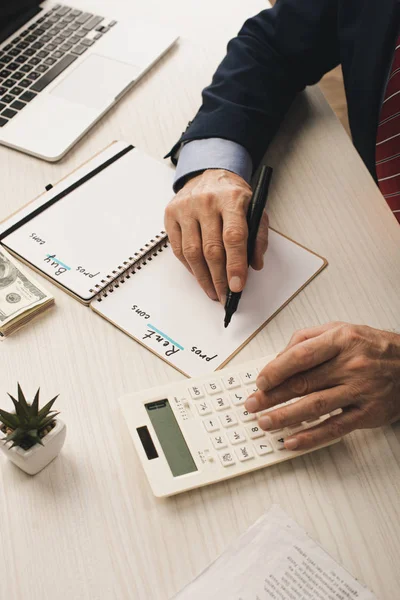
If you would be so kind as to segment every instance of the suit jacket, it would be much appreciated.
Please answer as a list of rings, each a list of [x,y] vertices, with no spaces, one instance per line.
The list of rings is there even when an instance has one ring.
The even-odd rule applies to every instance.
[[[307,86],[317,83],[325,73],[341,63],[343,72],[353,142],[370,172],[375,179],[375,148],[377,127],[383,95],[400,24],[400,2],[395,0],[279,0],[275,6],[246,21],[236,38],[229,43],[227,54],[215,73],[211,85],[203,91],[201,108],[169,155],[173,157],[183,142],[196,139],[221,138],[239,143],[248,150],[256,167],[282,121],[295,96]]]

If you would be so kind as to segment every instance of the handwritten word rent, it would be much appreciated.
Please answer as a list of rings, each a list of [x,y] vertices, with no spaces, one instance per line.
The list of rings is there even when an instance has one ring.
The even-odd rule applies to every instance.
[[[143,340],[150,339],[157,344],[161,344],[162,347],[167,348],[164,352],[167,357],[177,354],[181,350],[173,344],[162,336],[158,334],[153,330],[147,329],[147,331],[142,338]]]

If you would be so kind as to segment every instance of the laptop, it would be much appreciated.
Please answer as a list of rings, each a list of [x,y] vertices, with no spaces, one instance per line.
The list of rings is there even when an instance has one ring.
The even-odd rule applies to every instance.
[[[57,161],[128,91],[177,40],[176,33],[162,26],[137,20],[118,21],[105,15],[74,8],[69,5],[37,0],[0,0],[0,143],[48,161]]]

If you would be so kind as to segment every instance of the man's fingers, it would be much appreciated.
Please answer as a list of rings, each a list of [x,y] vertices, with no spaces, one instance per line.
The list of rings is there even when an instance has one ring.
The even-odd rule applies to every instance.
[[[212,300],[219,300],[215,290],[208,267],[203,256],[202,243],[199,224],[195,219],[191,219],[182,224],[182,249],[184,257],[191,269],[198,282],[202,288]]]
[[[256,383],[259,390],[266,391],[274,388],[295,375],[313,368],[337,356],[342,348],[341,337],[334,331],[328,331],[315,338],[309,339],[294,346],[282,354],[278,356],[262,369],[259,374]]]
[[[215,289],[219,299],[223,304],[227,289],[226,266],[226,258],[225,251],[222,239],[222,221],[219,213],[213,216],[202,218],[200,222],[202,241],[202,245],[203,255],[207,264],[213,283]]]
[[[251,266],[256,270],[261,270],[264,265],[264,255],[267,249],[268,245],[268,217],[266,211],[264,210],[261,220],[259,228],[254,251],[253,258],[251,262]]]
[[[285,447],[290,450],[294,450],[298,451],[307,450],[340,438],[358,428],[362,417],[360,409],[352,407],[345,410],[339,415],[331,417],[317,426],[295,434],[285,439]]]
[[[182,248],[182,235],[181,228],[178,222],[172,219],[166,219],[165,222],[166,232],[167,232],[170,244],[175,256],[182,262],[189,271],[189,272],[193,274],[191,269],[184,256]]]
[[[315,368],[293,376],[271,390],[265,392],[259,391],[251,395],[252,400],[246,404],[246,408],[251,412],[258,412],[283,403],[296,398],[305,396],[312,393],[339,385],[343,382],[345,370],[343,363],[339,356]]]
[[[274,430],[297,425],[305,421],[313,421],[338,409],[346,408],[351,402],[348,392],[348,389],[344,384],[331,389],[325,389],[319,392],[313,393],[293,403],[282,406],[274,410],[270,410],[259,415],[259,425],[264,430]]]
[[[304,341],[318,336],[329,330],[343,324],[336,322],[331,322],[319,326],[315,326],[310,328],[306,328],[295,332],[292,336],[289,342],[285,348],[282,353],[287,351],[291,347]]]
[[[226,256],[227,279],[230,290],[234,292],[238,292],[243,290],[247,277],[247,245],[248,229],[245,214],[245,210],[239,212],[225,211],[223,214],[223,240]]]

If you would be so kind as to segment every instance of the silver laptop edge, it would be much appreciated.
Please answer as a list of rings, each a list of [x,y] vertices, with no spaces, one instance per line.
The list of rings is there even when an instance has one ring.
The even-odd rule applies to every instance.
[[[9,147],[51,162],[60,160],[77,141],[115,104],[132,88],[174,44],[178,38],[175,32],[161,25],[131,19],[116,21],[110,18],[87,13],[68,4],[58,4],[46,0],[39,4],[42,10],[0,44],[0,143]],[[67,65],[58,75],[54,76],[63,65]]]

